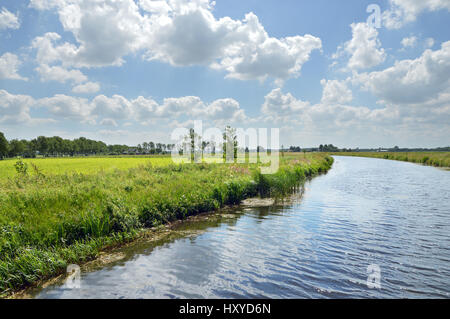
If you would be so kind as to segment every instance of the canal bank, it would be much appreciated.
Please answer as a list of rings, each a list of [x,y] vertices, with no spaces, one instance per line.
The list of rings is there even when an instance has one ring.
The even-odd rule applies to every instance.
[[[243,199],[257,195],[268,196],[282,196],[294,190],[307,179],[327,171],[333,163],[332,157],[320,156],[312,159],[304,158],[300,160],[294,158],[284,159],[277,173],[270,175],[261,175],[257,170],[252,172],[244,165],[207,165],[160,168],[139,168],[136,182],[141,183],[146,174],[152,179],[162,180],[170,181],[174,188],[165,187],[167,191],[159,193],[148,198],[140,194],[141,200],[135,201],[129,200],[126,206],[126,198],[118,198],[111,204],[110,200],[104,209],[100,208],[101,216],[79,214],[84,218],[88,217],[89,221],[76,221],[76,224],[63,224],[71,227],[66,234],[71,237],[83,235],[86,239],[76,240],[74,244],[53,246],[48,248],[37,248],[19,247],[21,243],[17,240],[18,247],[9,254],[5,254],[0,274],[2,286],[7,288],[2,293],[8,294],[17,289],[64,273],[68,264],[83,264],[96,258],[102,250],[118,246],[148,235],[148,228],[169,223],[218,208],[239,203]],[[184,193],[177,189],[173,179],[179,175],[188,184],[195,181],[200,188],[193,186]],[[138,185],[128,185],[135,180],[128,179],[124,197],[139,193]],[[222,183],[211,179],[212,173],[225,172],[230,176]],[[97,238],[91,232],[92,226],[102,231]],[[22,240],[27,237],[18,235],[13,238]],[[142,232],[141,226],[148,226]],[[127,174],[137,174],[135,170]],[[106,236],[101,236],[106,228]],[[169,175],[162,179],[163,174]],[[20,254],[23,249],[26,253]],[[186,180],[190,175],[192,179]]]

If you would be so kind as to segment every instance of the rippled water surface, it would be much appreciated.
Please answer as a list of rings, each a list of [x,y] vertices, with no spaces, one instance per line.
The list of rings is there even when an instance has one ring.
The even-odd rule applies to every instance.
[[[281,298],[319,298],[398,297],[403,298],[450,297],[450,172],[408,163],[367,158],[335,157],[335,164],[328,174],[316,178],[306,184],[304,194],[287,203],[268,208],[239,208],[233,212],[235,217],[227,216],[182,224],[172,237],[155,243],[141,243],[125,249],[125,258],[97,271],[82,273],[80,289],[68,289],[59,284],[35,291],[37,298],[247,298],[258,297]],[[381,271],[380,289],[367,288],[368,265],[378,265]]]

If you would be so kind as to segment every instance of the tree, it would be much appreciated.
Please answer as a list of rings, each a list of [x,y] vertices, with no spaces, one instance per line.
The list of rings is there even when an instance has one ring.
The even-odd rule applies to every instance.
[[[227,162],[233,160],[234,158],[234,162],[237,158],[238,146],[236,131],[236,129],[229,126],[226,126],[225,130],[223,134],[223,157]],[[227,149],[232,149],[232,154],[231,151],[227,151]]]
[[[26,144],[24,144],[24,141],[19,141],[21,140],[14,139],[9,142],[9,156],[12,157],[19,156],[23,156],[25,152],[26,146]]]
[[[160,143],[156,143],[156,152],[157,154],[161,154],[162,152],[162,144]]]
[[[150,154],[155,154],[155,146],[154,142],[149,142],[149,146]]]
[[[47,138],[43,136],[39,136],[37,139],[37,150],[43,155],[45,155],[47,153],[48,149],[48,143]]]
[[[2,132],[0,132],[0,159],[2,159],[7,156],[9,149],[9,145],[8,140],[7,140]]]

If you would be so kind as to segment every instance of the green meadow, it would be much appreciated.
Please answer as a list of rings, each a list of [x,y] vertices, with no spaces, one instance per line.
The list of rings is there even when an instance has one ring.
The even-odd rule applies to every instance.
[[[22,159],[22,161],[28,165],[31,174],[35,173],[32,166],[33,163],[43,174],[68,174],[72,173],[89,174],[95,174],[101,172],[110,172],[116,169],[123,170],[143,165],[164,166],[172,163],[171,157],[165,156],[157,156],[147,157],[143,156],[125,157],[97,157],[92,156],[88,157],[78,157],[56,158],[42,158]],[[14,165],[18,159],[9,159],[5,160],[0,160],[0,179],[16,176],[16,170]]]
[[[98,158],[53,158],[24,160],[26,169],[16,170],[15,164],[17,160],[0,160],[0,295],[6,296],[17,290],[64,272],[68,264],[85,262],[96,258],[102,249],[136,239],[147,229],[204,212],[216,210],[226,205],[235,205],[245,198],[259,196],[283,196],[290,193],[307,179],[330,169],[333,159],[325,154],[310,153],[306,154],[287,154],[281,157],[279,170],[275,174],[265,175],[260,173],[260,164],[173,164],[170,157]]]

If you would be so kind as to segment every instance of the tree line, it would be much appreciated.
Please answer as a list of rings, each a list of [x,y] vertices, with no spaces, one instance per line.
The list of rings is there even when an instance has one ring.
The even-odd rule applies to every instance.
[[[107,145],[106,143],[89,139],[82,137],[71,140],[62,138],[58,136],[50,137],[40,136],[32,140],[20,139],[13,139],[8,141],[2,132],[0,132],[0,159],[8,157],[19,157],[32,158],[38,155],[43,156],[52,156],[56,157],[61,156],[113,155],[132,154],[165,154],[171,151],[175,144],[168,144],[149,142],[145,142],[137,146],[119,145],[121,144]]]

